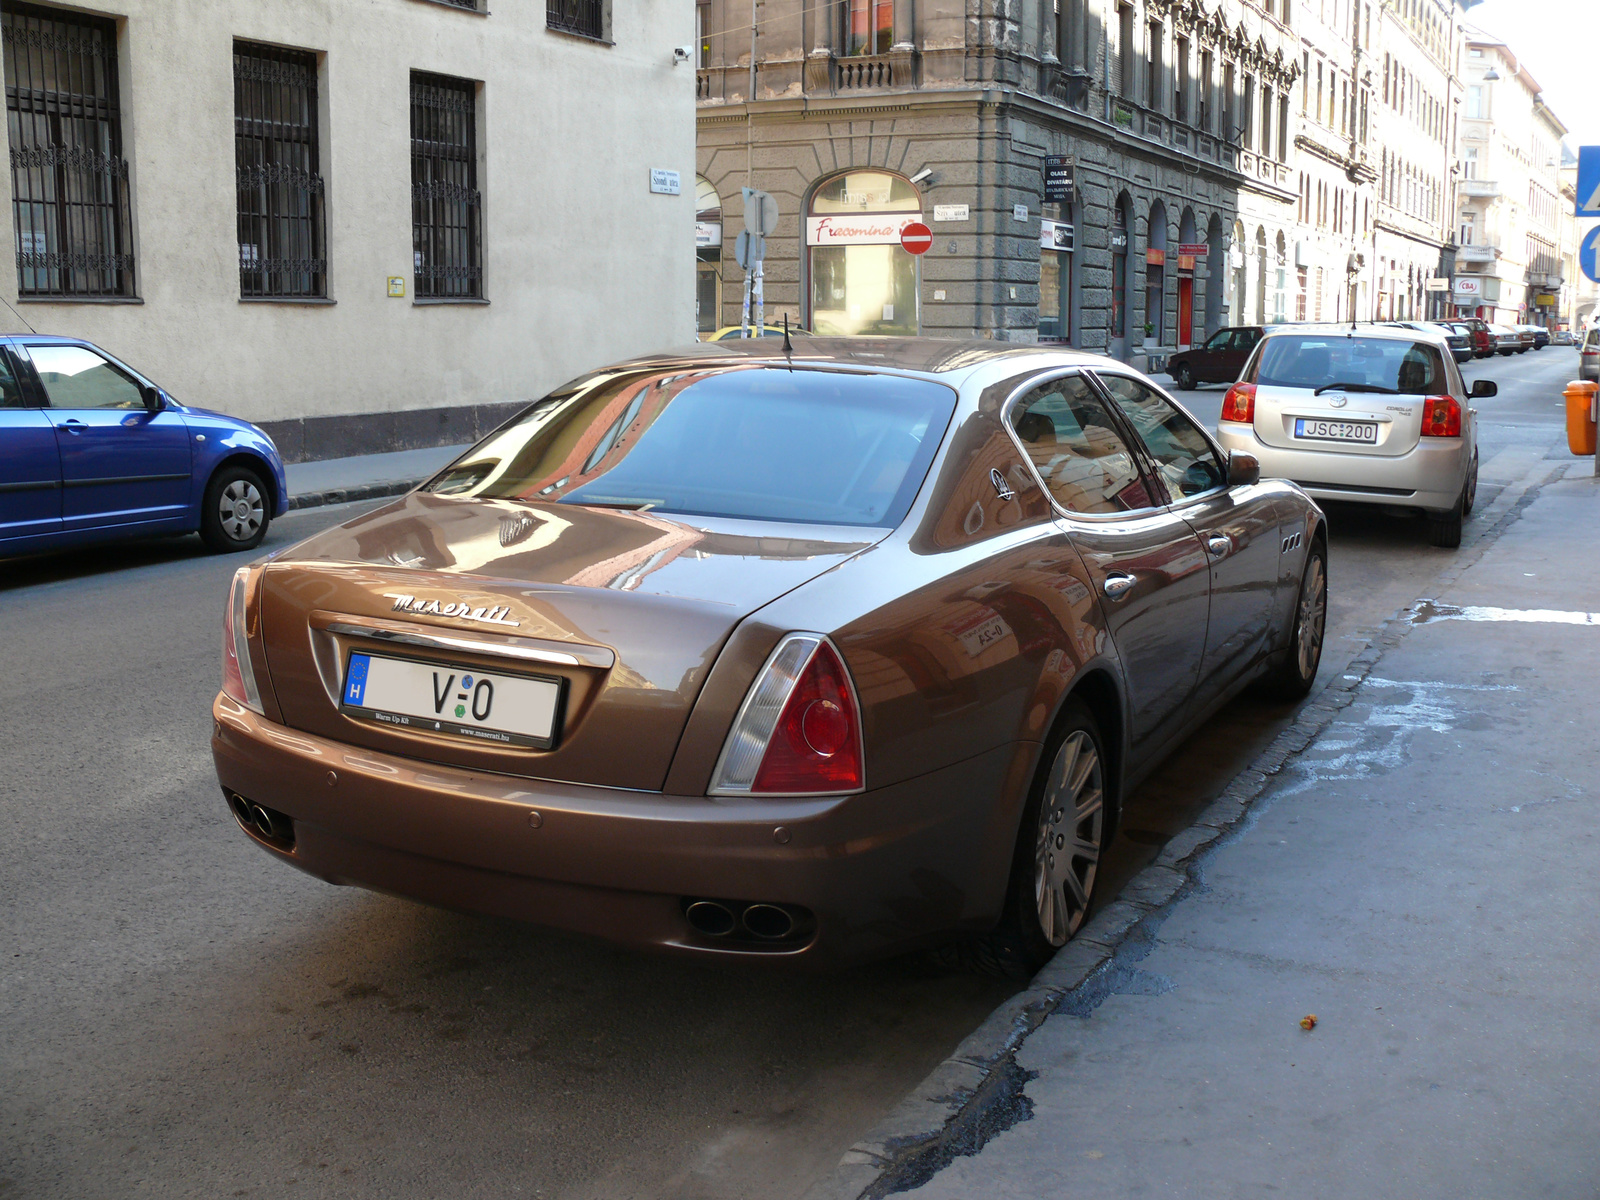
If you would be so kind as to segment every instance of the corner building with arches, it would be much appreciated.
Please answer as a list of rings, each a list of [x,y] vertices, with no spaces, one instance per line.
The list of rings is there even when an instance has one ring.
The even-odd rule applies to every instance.
[[[753,38],[749,3],[709,0],[697,7],[697,140],[701,330],[739,323],[745,273],[733,259],[745,185],[772,193],[780,210],[764,266],[766,315],[828,334],[918,334],[1069,344],[1159,371],[1168,355],[1227,325],[1293,319],[1302,53],[1296,29],[1298,0],[976,0],[976,7],[947,0],[763,0]],[[900,247],[899,230],[913,220],[932,229],[932,247],[918,258]],[[713,210],[722,224],[714,235],[705,228]]]

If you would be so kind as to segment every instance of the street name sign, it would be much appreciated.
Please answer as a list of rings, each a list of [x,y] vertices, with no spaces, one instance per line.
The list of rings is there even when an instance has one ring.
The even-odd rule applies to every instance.
[[[924,254],[932,245],[932,233],[928,226],[919,222],[913,222],[901,228],[900,241],[903,248],[914,256]]]
[[[1579,147],[1576,186],[1575,215],[1579,217],[1600,217],[1600,145]]]
[[[681,177],[679,171],[659,168],[650,168],[650,193],[676,196],[681,193]]]

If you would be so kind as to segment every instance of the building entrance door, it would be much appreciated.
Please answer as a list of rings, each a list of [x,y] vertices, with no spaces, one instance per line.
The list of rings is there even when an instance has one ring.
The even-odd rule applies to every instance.
[[[1177,345],[1179,349],[1188,348],[1192,343],[1193,315],[1193,278],[1188,276],[1180,276],[1178,280],[1178,312]]]

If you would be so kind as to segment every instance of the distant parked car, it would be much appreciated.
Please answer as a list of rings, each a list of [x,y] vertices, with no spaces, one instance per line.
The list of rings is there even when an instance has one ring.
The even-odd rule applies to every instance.
[[[1496,384],[1480,379],[1468,389],[1440,334],[1369,325],[1312,331],[1298,328],[1267,335],[1224,401],[1218,428],[1219,442],[1229,452],[1255,455],[1265,476],[1294,480],[1316,499],[1409,508],[1425,515],[1432,544],[1450,549],[1460,544],[1463,518],[1474,506],[1478,472],[1475,419],[1469,400],[1496,394]]]
[[[1523,335],[1515,329],[1510,327],[1495,324],[1488,327],[1495,340],[1495,352],[1504,356],[1522,352],[1531,347],[1531,337],[1524,341]]]
[[[1469,361],[1473,356],[1471,332],[1465,327],[1443,322],[1425,321],[1396,321],[1378,323],[1386,326],[1411,329],[1423,332],[1439,333],[1445,337],[1453,358],[1458,363]]]
[[[1559,346],[1571,346],[1575,344],[1573,335],[1571,331],[1565,329],[1561,329],[1554,332],[1551,336],[1551,344]]]
[[[1579,379],[1600,382],[1600,324],[1587,329],[1580,347]]]
[[[1247,359],[1270,326],[1254,325],[1225,328],[1217,331],[1203,345],[1180,351],[1169,358],[1167,372],[1179,390],[1190,390],[1201,382],[1230,383],[1237,379]]]
[[[286,511],[288,498],[283,463],[270,437],[249,422],[179,403],[155,383],[88,341],[40,335],[0,336],[0,556],[127,538],[198,532],[212,551],[251,550],[261,542],[272,518]]]
[[[1520,333],[1527,333],[1533,340],[1533,348],[1537,351],[1550,343],[1550,331],[1543,326],[1532,324],[1524,324],[1516,327]]]
[[[1478,358],[1490,357],[1496,353],[1495,342],[1488,323],[1477,317],[1462,318],[1462,323],[1466,325],[1472,335],[1474,356]]]

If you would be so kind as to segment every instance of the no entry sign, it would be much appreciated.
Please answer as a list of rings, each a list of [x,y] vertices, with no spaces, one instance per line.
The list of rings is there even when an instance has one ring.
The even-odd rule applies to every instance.
[[[918,222],[912,222],[903,227],[900,237],[901,246],[912,255],[922,255],[932,246],[932,234],[928,225]]]

